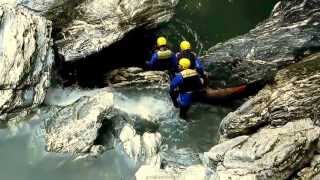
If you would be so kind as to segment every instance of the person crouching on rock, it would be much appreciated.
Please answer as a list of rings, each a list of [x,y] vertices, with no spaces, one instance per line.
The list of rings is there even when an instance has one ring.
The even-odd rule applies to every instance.
[[[191,61],[187,58],[183,58],[179,60],[179,68],[181,72],[176,74],[172,80],[170,84],[170,93],[171,97],[175,96],[175,94],[177,94],[177,98],[173,98],[173,102],[175,106],[180,108],[180,117],[187,120],[187,112],[193,102],[199,98],[204,91],[203,82],[199,74],[195,69],[191,69]]]
[[[191,45],[189,41],[188,41],[185,40],[180,43],[180,52],[176,53],[176,56],[178,61],[183,58],[187,58],[188,59],[192,62],[191,63],[190,69],[196,69],[199,74],[201,78],[206,79],[205,73],[204,72],[204,68],[200,58],[196,53],[191,50]]]
[[[177,59],[175,55],[168,47],[166,38],[162,37],[158,37],[160,38],[157,38],[157,48],[155,52],[153,54],[150,60],[150,61],[147,62],[147,67],[150,69],[154,70],[158,70],[163,71],[168,70],[169,72],[170,79],[172,79],[172,78],[177,71],[178,73],[178,66]]]

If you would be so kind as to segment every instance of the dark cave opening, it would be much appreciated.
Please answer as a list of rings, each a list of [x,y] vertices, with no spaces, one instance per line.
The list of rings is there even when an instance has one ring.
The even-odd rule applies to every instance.
[[[105,79],[105,75],[107,72],[117,68],[134,66],[144,68],[145,62],[149,60],[155,47],[156,35],[156,30],[154,29],[146,30],[143,26],[126,34],[123,39],[115,43],[101,51],[97,53],[88,56],[82,59],[74,61],[69,62],[65,62],[63,59],[59,58],[56,59],[56,71],[58,78],[58,82],[64,86],[69,86],[75,84],[85,88],[100,88],[106,86]]]

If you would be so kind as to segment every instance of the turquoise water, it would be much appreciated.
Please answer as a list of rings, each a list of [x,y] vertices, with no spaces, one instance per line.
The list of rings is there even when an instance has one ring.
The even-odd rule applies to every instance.
[[[48,153],[45,150],[43,122],[43,116],[40,114],[35,114],[30,121],[21,123],[17,126],[10,127],[5,129],[0,129],[0,179],[3,180],[80,180],[87,180],[91,179],[98,180],[106,180],[131,179],[133,172],[135,168],[127,158],[122,153],[112,150],[105,153],[100,157],[96,159],[84,159],[74,160],[76,159],[73,155],[69,154]]]
[[[124,155],[114,150],[105,153],[97,159],[74,161],[74,157],[69,154],[64,154],[46,153],[43,136],[43,118],[40,116],[34,116],[31,121],[22,123],[8,127],[0,127],[0,180],[85,180],[91,179],[96,180],[126,180],[132,178],[135,169]],[[164,35],[168,37],[173,47],[177,48],[177,45],[181,39],[188,39],[193,43],[195,51],[202,54],[210,47],[218,43],[247,32],[251,29],[259,22],[268,17],[276,0],[268,0],[264,1],[258,0],[181,0],[175,18],[158,32],[159,35]],[[128,99],[132,99],[128,107],[142,107],[147,108],[153,106],[157,107],[150,112],[146,111],[146,116],[152,115],[156,115],[160,117],[160,131],[163,137],[164,142],[167,146],[167,152],[172,152],[170,158],[185,164],[197,163],[197,157],[194,163],[189,154],[196,154],[207,150],[217,142],[217,136],[219,124],[223,117],[234,108],[214,106],[197,104],[190,110],[190,115],[193,121],[192,123],[187,123],[177,117],[177,110],[173,109],[168,109],[170,101],[165,93],[159,94],[137,91],[124,94]],[[158,112],[158,114],[151,114],[154,112]]]

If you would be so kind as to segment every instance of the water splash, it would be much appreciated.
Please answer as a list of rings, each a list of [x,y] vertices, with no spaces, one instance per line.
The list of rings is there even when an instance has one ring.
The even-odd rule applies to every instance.
[[[61,106],[66,106],[72,104],[82,97],[87,96],[92,96],[99,92],[104,91],[111,91],[111,89],[107,88],[97,89],[93,90],[89,89],[82,89],[78,87],[72,87],[64,88],[59,86],[57,87],[53,87],[48,90],[47,93],[44,103],[44,104],[48,105]]]
[[[115,107],[129,114],[137,115],[144,119],[155,121],[159,121],[159,119],[162,119],[169,118],[175,111],[171,101],[170,101],[169,97],[164,95],[164,92],[153,92],[155,93],[140,96],[138,95],[130,95],[130,93],[126,95],[125,94],[127,93],[115,93],[115,97],[114,101],[115,103]]]

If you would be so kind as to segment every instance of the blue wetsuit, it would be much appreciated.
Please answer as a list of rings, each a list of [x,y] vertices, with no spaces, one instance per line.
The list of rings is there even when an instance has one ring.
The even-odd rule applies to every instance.
[[[177,105],[181,108],[183,108],[188,109],[191,105],[193,101],[194,93],[201,92],[199,91],[203,89],[203,84],[199,75],[197,71],[192,69],[186,69],[175,75],[170,84],[170,95],[173,95],[178,89],[178,95],[176,99]]]
[[[178,72],[178,64],[176,56],[172,52],[171,50],[167,49],[163,50],[159,50],[153,53],[152,57],[151,57],[150,61],[147,62],[147,67],[153,70],[161,70],[161,71],[165,70],[169,70],[169,71],[172,77],[175,72]]]

